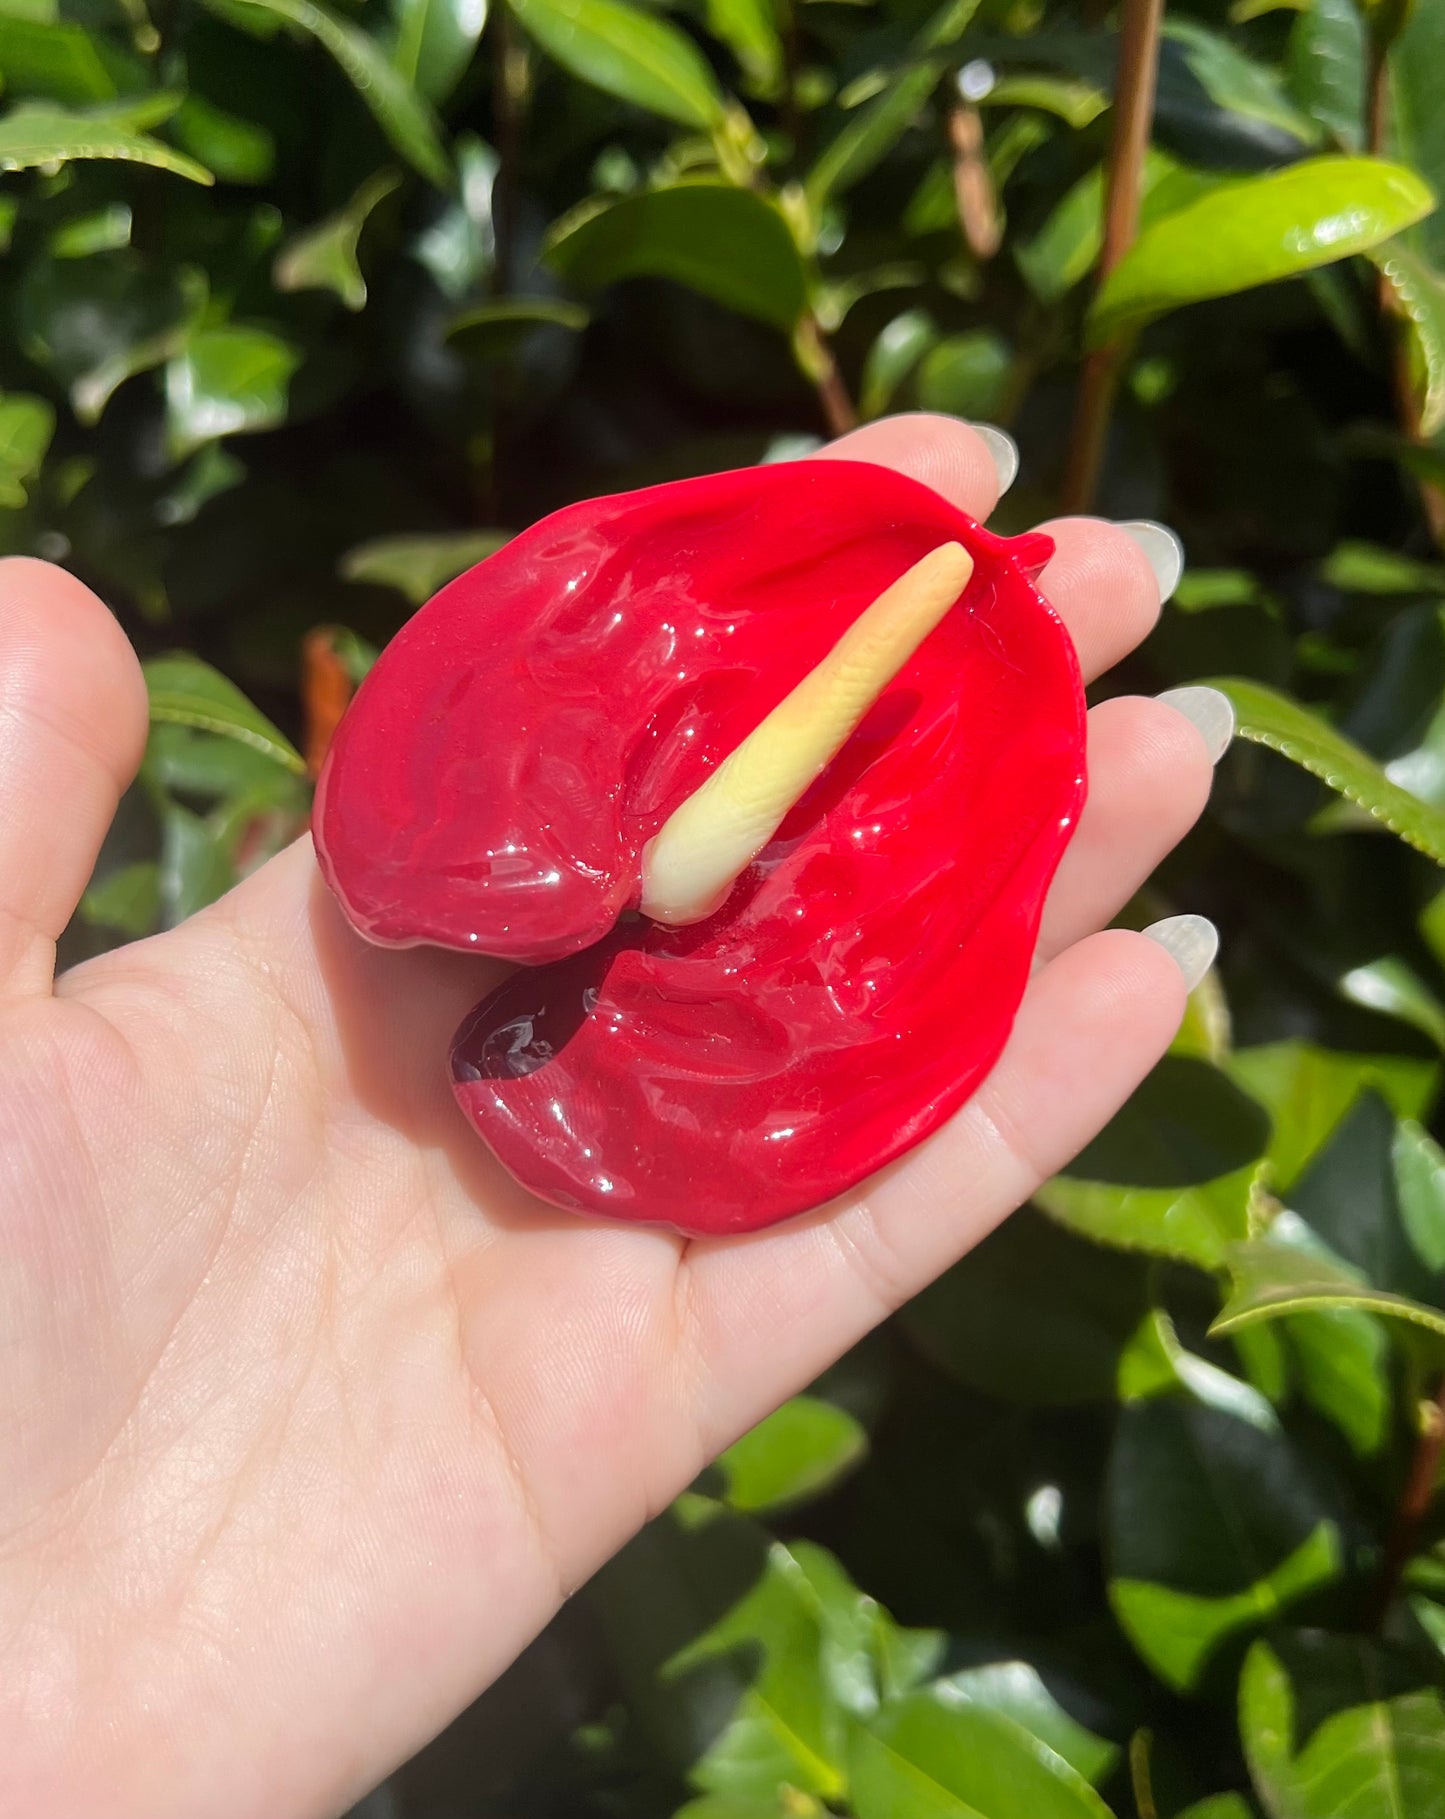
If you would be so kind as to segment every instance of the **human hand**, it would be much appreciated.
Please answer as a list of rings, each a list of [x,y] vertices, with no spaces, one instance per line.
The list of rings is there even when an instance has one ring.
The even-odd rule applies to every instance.
[[[322,886],[306,839],[177,931],[111,953],[53,981],[54,941],[74,908],[145,737],[145,694],[133,652],[96,599],[64,572],[21,559],[0,564],[0,1466],[0,1810],[19,1819],[333,1814],[434,1733],[514,1657],[568,1594],[714,1455],[974,1244],[1097,1131],[1166,1048],[1182,1013],[1186,982],[1163,945],[1104,925],[1195,819],[1209,790],[1210,754],[1199,730],[1167,704],[1109,700],[1089,715],[1090,801],[1047,903],[1036,971],[1005,1053],[983,1090],[933,1139],[834,1206],[744,1238],[709,1240],[582,1219],[534,1202],[497,1167],[454,1106],[446,1066],[449,1036],[498,971],[459,954],[376,951],[357,939]],[[1059,548],[1041,583],[1070,627],[1087,677],[1115,663],[1150,629],[1159,586],[1140,546],[1118,527],[1076,519],[1049,527]],[[834,451],[902,468],[984,518],[998,482],[985,442],[963,425],[915,417],[871,425]]]

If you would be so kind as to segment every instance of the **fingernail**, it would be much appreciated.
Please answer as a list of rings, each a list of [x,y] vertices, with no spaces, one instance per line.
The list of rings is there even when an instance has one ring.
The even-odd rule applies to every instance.
[[[1168,952],[1178,965],[1188,991],[1193,991],[1208,972],[1217,955],[1219,944],[1218,932],[1213,923],[1203,916],[1186,914],[1166,918],[1149,925],[1142,932]]]
[[[1177,535],[1165,525],[1150,520],[1124,521],[1118,525],[1143,551],[1156,577],[1161,603],[1169,600],[1177,587],[1185,566],[1183,545]]]
[[[1205,685],[1189,685],[1164,691],[1156,698],[1161,702],[1168,704],[1194,725],[1202,735],[1212,763],[1217,764],[1227,749],[1235,733],[1236,719],[1232,703],[1222,691]]]
[[[974,422],[970,426],[985,443],[997,472],[1000,495],[1008,491],[1017,476],[1020,460],[1018,445],[1008,433],[990,424]]]

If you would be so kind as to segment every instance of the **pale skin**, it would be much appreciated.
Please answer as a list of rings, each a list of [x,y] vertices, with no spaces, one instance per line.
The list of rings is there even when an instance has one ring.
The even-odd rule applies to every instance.
[[[571,1592],[717,1453],[965,1252],[1097,1131],[1167,1047],[1185,1007],[1179,966],[1145,936],[1101,929],[1198,816],[1212,771],[1202,735],[1169,705],[1136,698],[1110,700],[1089,715],[1090,802],[1047,904],[1039,962],[1005,1054],[981,1092],[935,1138],[840,1202],[753,1237],[711,1241],[581,1219],[539,1205],[501,1174],[453,1105],[445,1064],[449,1035],[494,976],[475,958],[369,949],[340,918],[304,838],[215,906],[176,930],[54,977],[54,950],[145,741],[145,695],[134,654],[106,608],[65,572],[21,558],[0,563],[0,1810],[14,1819],[299,1819],[337,1813],[432,1735],[510,1662]],[[1157,583],[1140,549],[1112,525],[1073,519],[1049,527],[1059,546],[1042,582],[1073,634],[1086,677],[1110,667],[1145,635],[1159,610]],[[833,450],[910,471],[980,518],[993,507],[997,480],[983,442],[962,424],[914,417],[869,426]]]

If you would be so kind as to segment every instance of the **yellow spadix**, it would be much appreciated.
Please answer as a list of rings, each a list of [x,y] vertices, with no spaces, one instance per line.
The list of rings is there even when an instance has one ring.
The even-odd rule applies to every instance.
[[[790,810],[831,761],[880,695],[959,597],[973,572],[973,560],[960,544],[949,543],[936,548],[906,572],[860,614],[827,655],[673,813],[643,851],[641,913],[668,925],[700,921],[719,907],[738,876],[772,837]]]

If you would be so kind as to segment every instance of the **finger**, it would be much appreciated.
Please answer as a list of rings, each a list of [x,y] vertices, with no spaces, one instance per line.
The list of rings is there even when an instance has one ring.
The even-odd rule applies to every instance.
[[[1011,438],[991,426],[973,426],[952,418],[923,412],[881,419],[852,432],[821,450],[815,458],[834,458],[869,462],[894,469],[922,482],[977,520],[985,520],[1017,471],[1018,455]]]
[[[1196,723],[1167,702],[1127,696],[1101,703],[1088,714],[1088,798],[1075,834],[1061,861],[1046,903],[1039,938],[1038,954],[1045,960],[1108,923],[1193,825],[1207,802],[1215,763],[1227,743],[1230,727],[1226,719],[1211,744]]]
[[[53,979],[54,943],[80,900],[121,793],[134,776],[144,748],[147,718],[145,686],[133,649],[110,612],[83,584],[59,568],[26,557],[0,560],[0,990],[10,993],[48,990]]]
[[[1056,553],[1040,574],[1039,585],[1070,630],[1085,680],[1092,680],[1133,650],[1155,625],[1163,601],[1173,590],[1183,569],[1182,550],[1177,538],[1163,526],[1141,523],[1121,525],[1090,518],[1062,518],[1037,528],[1055,541]]]
[[[1097,1133],[1166,1050],[1183,1014],[1187,988],[1179,964],[1145,935],[1117,930],[1099,934],[1062,954],[1032,979],[1003,1056],[980,1092],[933,1137],[874,1179],[861,1199],[764,1232],[749,1240],[696,1240],[684,1254],[678,1304],[690,1312],[701,1370],[706,1445],[721,1446],[798,1388],[976,1243]]]

